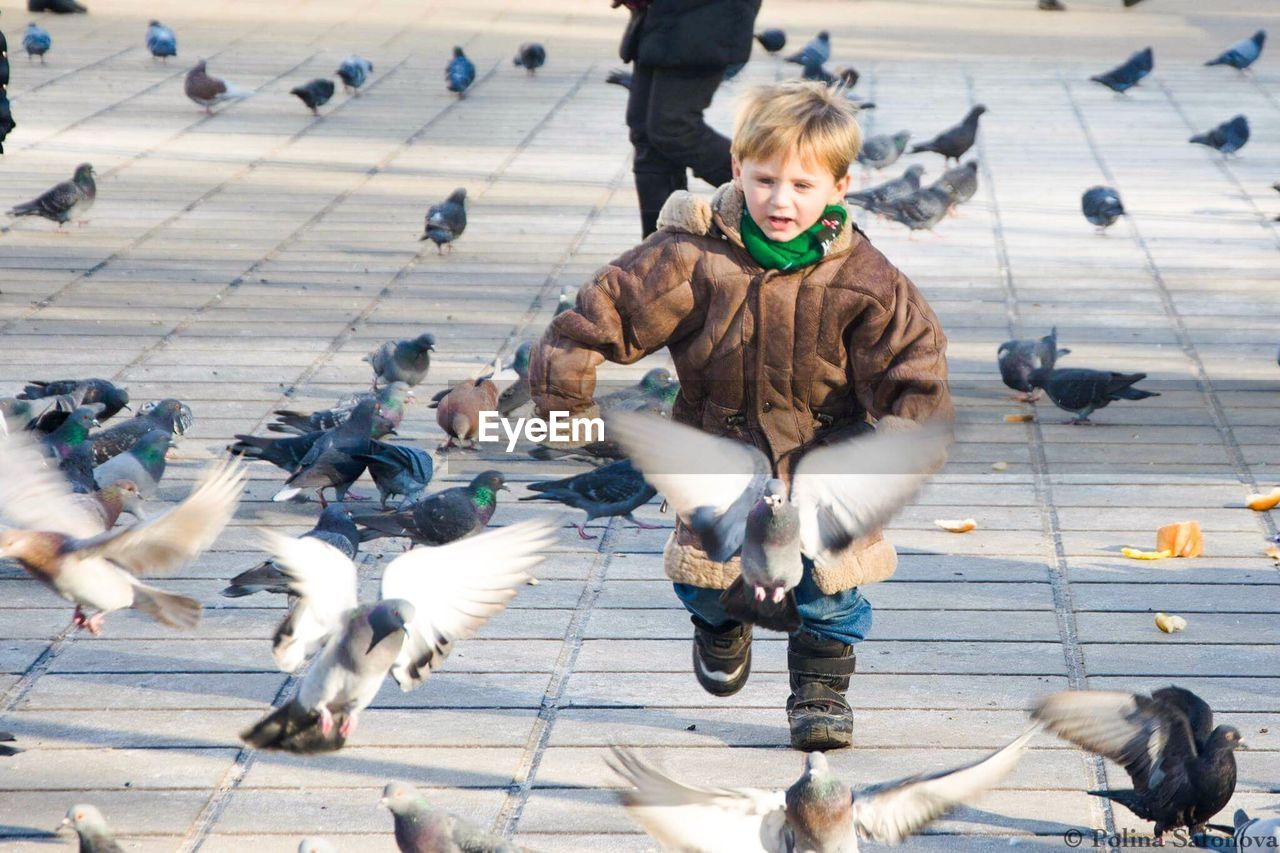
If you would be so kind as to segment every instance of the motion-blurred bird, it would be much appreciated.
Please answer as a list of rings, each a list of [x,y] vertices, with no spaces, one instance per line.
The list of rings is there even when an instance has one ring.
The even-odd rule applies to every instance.
[[[223,79],[212,76],[207,73],[207,62],[202,58],[187,74],[184,83],[184,91],[187,97],[200,106],[204,107],[207,113],[211,115],[213,106],[226,101],[243,99],[252,95],[251,91],[238,86]]]
[[[623,69],[614,69],[609,72],[606,77],[605,82],[623,87],[624,88],[630,90],[633,76],[632,73]]]
[[[413,785],[392,782],[385,787],[380,803],[393,814],[395,840],[401,853],[443,853],[448,850],[469,853],[529,853],[526,849],[469,821],[434,806]]]
[[[95,171],[90,163],[82,163],[77,167],[71,180],[61,182],[31,201],[16,205],[7,212],[11,217],[38,216],[58,223],[58,229],[62,231],[62,225],[75,217],[81,225],[88,223],[83,217],[92,207],[96,199]]]
[[[830,59],[831,53],[830,36],[827,31],[821,31],[806,46],[796,53],[786,58],[787,62],[807,67],[824,65]]]
[[[1238,70],[1243,71],[1248,68],[1260,57],[1266,38],[1266,31],[1260,29],[1249,38],[1238,41],[1217,57],[1206,62],[1205,66],[1227,65]]]
[[[33,57],[40,56],[42,65],[45,64],[44,56],[52,46],[52,39],[49,33],[34,22],[30,22],[27,26],[23,38],[23,47],[27,53],[30,62]]]
[[[846,202],[871,210],[909,196],[920,188],[920,177],[926,171],[922,165],[914,164],[906,169],[901,176],[863,190],[849,193],[845,196]]]
[[[289,92],[300,99],[315,115],[319,115],[318,108],[328,102],[332,97],[335,91],[335,84],[330,80],[323,78],[315,78],[307,83],[293,88]]]
[[[1153,52],[1151,47],[1148,47],[1134,54],[1122,64],[1104,73],[1090,77],[1091,81],[1097,82],[1117,93],[1122,94],[1145,78],[1153,69]]]
[[[975,144],[980,118],[988,109],[983,105],[976,105],[968,113],[961,123],[941,133],[931,140],[913,146],[910,153],[929,152],[942,154],[947,160],[958,160]]]
[[[97,413],[98,420],[104,422],[113,417],[123,409],[128,409],[130,399],[127,389],[115,385],[108,380],[97,378],[88,379],[28,380],[22,392],[17,395],[19,400],[33,400],[63,396],[73,397],[79,405],[100,405],[101,409]]]
[[[458,94],[460,98],[465,97],[465,93],[475,80],[476,74],[475,66],[465,55],[462,48],[455,46],[453,50],[453,56],[446,67],[445,74],[446,85],[448,90]]]
[[[381,505],[385,510],[389,496],[402,496],[406,502],[418,499],[431,480],[434,472],[434,461],[430,454],[416,447],[373,441],[368,454],[357,454],[355,458],[364,462],[379,492]]]
[[[910,137],[910,131],[901,131],[894,134],[884,134],[867,137],[863,142],[861,148],[856,156],[857,162],[870,168],[879,169],[885,168],[897,161],[904,151]]]
[[[177,56],[177,42],[176,35],[172,29],[155,20],[150,20],[145,39],[146,46],[152,57],[166,62],[168,57]]]
[[[1145,373],[1126,374],[1082,368],[1056,369],[1041,367],[1031,372],[1030,383],[1033,388],[1041,388],[1058,407],[1074,415],[1068,424],[1090,424],[1089,415],[1097,409],[1102,408],[1117,400],[1139,400],[1160,395],[1132,386],[1147,377]]]
[[[314,527],[301,535],[319,540],[338,550],[349,559],[354,560],[359,551],[360,534],[350,510],[340,505],[330,505],[323,510]],[[273,560],[269,559],[233,577],[222,593],[223,597],[236,598],[263,592],[281,594],[288,593],[289,578]]]
[[[906,197],[877,207],[874,211],[905,226],[913,233],[918,230],[932,230],[946,215],[953,205],[951,198],[945,190],[934,186],[930,186],[917,191]]]
[[[1049,334],[1039,339],[1012,339],[1001,344],[997,351],[997,364],[1003,381],[1006,386],[1021,393],[1021,400],[1032,403],[1040,397],[1040,391],[1031,384],[1031,373],[1040,368],[1054,369],[1057,358],[1071,353],[1070,349],[1058,348],[1056,326]]]
[[[417,545],[440,545],[466,537],[485,529],[496,510],[498,491],[509,491],[501,472],[489,470],[477,474],[467,485],[454,487],[421,498],[393,512],[359,514],[355,519],[362,527],[361,542],[390,536],[407,538]]]
[[[783,30],[776,28],[771,28],[755,34],[755,38],[768,53],[775,56],[786,47],[786,35]]]
[[[451,252],[453,241],[460,237],[467,225],[466,206],[466,188],[458,188],[443,202],[430,206],[425,219],[424,233],[420,241],[430,240],[437,245],[438,253],[443,254],[443,245],[448,244]]]
[[[71,807],[66,813],[59,828],[70,828],[78,834],[80,853],[124,853],[124,848],[120,845],[100,811],[91,804],[79,804]]]
[[[1210,147],[1225,155],[1233,153],[1244,147],[1250,137],[1250,127],[1247,119],[1242,113],[1208,131],[1190,138],[1189,142]]]
[[[979,162],[975,159],[964,164],[947,170],[932,184],[931,188],[940,190],[948,196],[952,204],[953,213],[956,206],[967,202],[976,194],[978,187],[978,176]]]
[[[343,81],[344,91],[358,95],[359,89],[363,86],[374,69],[373,63],[366,59],[357,55],[351,55],[343,59],[335,73]]]
[[[513,60],[515,66],[525,68],[528,73],[532,74],[546,62],[546,50],[540,43],[523,43],[518,50]]]
[[[1083,214],[1086,220],[1097,227],[1097,233],[1101,234],[1120,217],[1124,215],[1125,211],[1118,192],[1113,188],[1099,185],[1090,188],[1083,193],[1081,202]]]
[[[430,365],[430,353],[435,350],[435,337],[430,333],[424,333],[412,339],[385,342],[362,358],[363,362],[369,363],[374,370],[374,385],[402,382],[412,388],[421,383],[427,376]]]
[[[657,529],[657,526],[644,523],[633,517],[632,513],[655,496],[656,491],[633,466],[630,460],[621,460],[579,474],[557,480],[528,483],[527,488],[537,494],[521,497],[520,501],[544,500],[557,502],[587,512],[587,518],[576,526],[580,539],[587,540],[598,538],[585,532],[585,524],[598,518],[621,517],[642,529]]]

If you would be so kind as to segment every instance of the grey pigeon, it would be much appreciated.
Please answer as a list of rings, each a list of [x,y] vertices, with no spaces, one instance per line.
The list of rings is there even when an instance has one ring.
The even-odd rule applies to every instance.
[[[146,498],[154,497],[166,469],[166,453],[175,444],[171,433],[163,429],[152,429],[137,440],[135,444],[125,452],[110,458],[93,469],[94,479],[101,484],[107,484],[122,480],[129,480],[136,484],[141,495]]]
[[[61,182],[31,201],[16,205],[7,212],[11,217],[38,216],[56,222],[61,230],[63,224],[75,217],[81,225],[88,221],[83,218],[93,205],[96,198],[95,172],[91,164],[83,163],[76,167],[72,180]]]
[[[786,35],[783,30],[775,28],[771,28],[755,34],[755,38],[768,53],[775,56],[786,47]]]
[[[476,70],[474,64],[466,57],[462,48],[455,46],[453,50],[453,55],[445,70],[445,78],[447,89],[457,94],[461,98],[465,97],[465,93],[474,81],[476,76]]]
[[[316,443],[327,432],[317,431],[303,435],[284,438],[271,438],[242,434],[235,434],[235,442],[227,447],[228,453],[251,459],[257,459],[268,462],[291,474],[297,472],[302,463]]]
[[[362,527],[361,542],[390,536],[407,538],[417,545],[442,545],[477,533],[487,526],[496,509],[498,491],[509,489],[501,472],[491,470],[478,473],[468,485],[449,488],[421,498],[394,512],[360,514],[355,519]]]
[[[332,81],[324,78],[316,78],[290,90],[290,94],[297,97],[312,111],[313,115],[319,116],[318,108],[324,105],[332,98],[336,87]]]
[[[359,549],[360,535],[348,508],[338,505],[331,505],[323,510],[314,527],[301,536],[317,539],[335,548],[351,560],[355,560]],[[272,560],[268,560],[234,577],[222,592],[223,597],[238,598],[261,592],[284,594],[288,592],[288,578]]]
[[[1244,853],[1248,850],[1271,849],[1280,849],[1280,817],[1262,818],[1250,818],[1243,809],[1236,809],[1233,818],[1232,836],[1235,842],[1236,850]]]
[[[520,46],[513,60],[514,66],[525,68],[528,73],[532,74],[546,62],[546,50],[540,43],[525,43]]]
[[[388,496],[401,496],[409,501],[417,500],[430,482],[434,472],[433,456],[419,448],[373,441],[368,454],[358,454],[355,458],[364,462],[378,489],[382,508],[386,509]]]
[[[1152,48],[1148,47],[1134,54],[1122,64],[1104,73],[1090,77],[1091,81],[1100,83],[1118,94],[1122,94],[1146,77],[1153,69],[1154,65]]]
[[[1087,189],[1081,199],[1082,212],[1086,220],[1097,227],[1097,233],[1101,234],[1121,216],[1126,214],[1118,192],[1113,188],[1099,185]]]
[[[1248,68],[1260,57],[1266,38],[1266,31],[1259,29],[1251,37],[1238,41],[1217,57],[1206,62],[1205,66],[1227,65],[1238,70],[1243,71]]]
[[[834,73],[830,72],[821,64],[803,64],[802,79],[821,82],[829,86],[836,86],[847,89],[855,86],[860,76],[855,68],[839,66]],[[874,104],[867,104],[865,108],[874,107]]]
[[[1240,732],[1232,726],[1213,726],[1213,713],[1208,704],[1188,690],[1172,686],[1144,695],[1110,691],[1081,690],[1056,692],[1038,702],[1032,711],[1032,718],[1044,724],[1049,731],[1088,751],[1119,763],[1131,777],[1133,789],[1088,792],[1121,803],[1141,819],[1153,821],[1156,844],[1160,844],[1163,833],[1186,827],[1194,834],[1228,803],[1235,789],[1237,769],[1233,751],[1241,744]]]
[[[52,39],[49,33],[34,22],[29,22],[24,33],[23,42],[23,48],[27,53],[30,61],[32,57],[37,56],[41,58],[41,63],[45,64],[44,54],[52,47]]]
[[[339,67],[335,73],[342,80],[345,91],[358,95],[360,88],[364,85],[374,68],[373,64],[368,60],[357,55],[350,55],[342,60]]]
[[[315,539],[293,539],[265,530],[261,532],[273,557],[290,578],[290,586],[308,615],[300,643],[322,647],[290,701],[240,735],[252,747],[302,752],[340,750],[357,725],[358,714],[372,702],[388,672],[405,692],[417,687],[442,665],[457,641],[469,637],[501,610],[531,578],[526,572],[543,560],[554,536],[555,525],[545,522],[526,522],[439,547],[412,549],[389,563],[384,570],[377,604],[358,605],[355,564],[330,546]]]
[[[741,551],[741,578],[721,599],[745,614],[737,619],[768,627],[796,621],[793,604],[776,611],[801,578],[803,554],[820,567],[854,541],[879,529],[903,508],[945,462],[950,433],[939,425],[860,436],[808,451],[796,465],[788,497],[786,487],[773,478],[770,461],[756,447],[649,414],[620,412],[607,419],[608,434],[623,447],[646,480],[660,492],[683,521],[700,533],[705,552],[713,562],[726,563]]]
[[[798,52],[788,57],[787,62],[804,66],[823,65],[830,59],[831,53],[830,36],[827,31],[820,31],[817,36]]]
[[[877,170],[885,168],[896,162],[905,149],[910,137],[910,131],[901,131],[894,134],[883,134],[868,137],[864,139],[856,158],[858,163]]]
[[[133,419],[123,422],[90,436],[94,463],[98,465],[133,448],[142,437],[153,430],[162,430],[173,436],[181,436],[191,427],[193,416],[190,407],[176,399],[168,398],[158,401],[152,401],[144,405]]]
[[[948,160],[958,160],[975,144],[980,117],[988,110],[984,105],[976,105],[967,114],[961,123],[941,133],[929,141],[915,145],[910,153],[929,152],[941,154]]]
[[[325,839],[314,837],[308,837],[301,840],[297,849],[297,853],[338,853],[337,848]]]
[[[614,748],[610,765],[630,787],[619,794],[630,815],[645,831],[667,849],[711,853],[802,853],[857,853],[859,839],[893,846],[1000,783],[1013,771],[1037,728],[1033,728],[983,759],[950,770],[919,774],[854,790],[831,772],[826,756],[819,751],[806,755],[802,776],[785,790],[698,787],[672,778],[631,751]]]
[[[1145,373],[1127,374],[1081,368],[1057,369],[1042,367],[1031,372],[1030,383],[1035,388],[1041,388],[1058,407],[1074,415],[1068,424],[1090,424],[1089,415],[1094,411],[1120,399],[1138,400],[1159,396],[1159,392],[1149,392],[1132,386],[1147,377]]]
[[[1022,401],[1032,402],[1039,398],[1040,391],[1031,384],[1031,375],[1039,368],[1054,369],[1057,358],[1069,354],[1071,349],[1058,348],[1056,326],[1049,334],[1037,340],[1027,339],[1012,339],[1001,344],[997,352],[997,361],[1002,380],[1006,386],[1022,393]]]
[[[531,401],[531,389],[528,378],[530,358],[533,346],[532,342],[526,341],[519,345],[508,368],[515,371],[517,375],[516,381],[502,390],[498,398],[498,411],[501,416],[506,417]]]
[[[657,529],[657,526],[644,523],[634,518],[632,513],[653,498],[656,492],[633,466],[630,460],[621,460],[573,476],[551,481],[532,482],[526,487],[537,494],[520,497],[519,501],[544,500],[554,501],[587,512],[587,519],[576,526],[581,539],[586,540],[598,538],[585,532],[584,524],[598,518],[622,517],[643,529]]]
[[[18,754],[24,750],[17,747],[8,745],[16,742],[16,738],[12,733],[5,731],[0,731],[0,756],[7,757]]]
[[[291,410],[274,410],[277,421],[268,425],[269,431],[301,435],[320,430],[331,429],[347,420],[360,402],[366,399],[377,401],[379,408],[374,418],[371,437],[378,438],[395,433],[403,418],[406,403],[415,398],[407,382],[393,382],[374,392],[362,392],[346,396],[338,401],[333,407],[308,413]]]
[[[184,92],[188,98],[205,109],[208,114],[212,114],[212,108],[218,104],[227,101],[248,98],[252,92],[223,79],[212,76],[207,73],[207,62],[201,58],[187,74],[184,83]]]
[[[916,164],[907,168],[901,176],[867,188],[863,190],[848,193],[845,197],[846,201],[857,206],[873,210],[888,203],[902,199],[912,194],[920,188],[920,177],[925,171],[923,166]]]
[[[172,29],[155,20],[150,20],[145,39],[146,46],[153,58],[165,61],[170,57],[177,55],[177,42],[176,35]]]
[[[632,82],[632,73],[622,69],[614,69],[609,72],[606,77],[606,83],[614,84],[626,89],[630,90]]]
[[[525,849],[500,836],[434,806],[413,785],[392,782],[385,787],[380,803],[393,814],[395,839],[401,853],[520,853]]]
[[[466,188],[457,188],[444,202],[431,206],[428,210],[425,221],[424,233],[420,241],[430,240],[437,245],[438,253],[443,254],[443,246],[448,244],[452,252],[452,244],[464,231],[467,225],[466,208]]]
[[[931,185],[904,198],[875,207],[875,211],[907,227],[913,232],[919,230],[932,230],[946,215],[954,204],[946,190]]]
[[[977,160],[971,160],[965,164],[946,170],[930,187],[944,191],[950,200],[953,212],[955,206],[967,202],[976,194],[978,187],[978,172],[979,164]]]
[[[365,399],[360,402],[347,420],[330,430],[321,434],[301,461],[298,471],[286,480],[285,486],[273,496],[273,502],[286,501],[308,489],[314,489],[321,503],[325,503],[323,491],[328,488],[334,488],[337,502],[344,500],[351,486],[365,470],[365,463],[355,457],[368,453],[374,416],[378,408],[377,400]]]
[[[1218,151],[1224,155],[1228,155],[1239,151],[1248,141],[1250,137],[1250,127],[1247,119],[1244,115],[1240,114],[1210,130],[1203,133],[1192,136],[1188,142],[1204,145]]]
[[[435,350],[435,336],[429,333],[424,333],[413,339],[385,342],[365,356],[362,360],[370,364],[374,372],[374,385],[403,382],[412,387],[417,386],[426,378],[430,365],[430,353]]]
[[[79,804],[71,807],[63,818],[61,827],[73,829],[79,837],[79,853],[124,853],[124,849],[116,840],[104,817],[95,806],[87,804]]]
[[[77,405],[89,405],[100,404],[103,408],[98,413],[98,419],[103,422],[115,416],[120,410],[129,408],[129,395],[126,389],[116,386],[108,380],[92,378],[81,380],[68,379],[58,380],[29,380],[18,398],[32,400],[58,396],[74,396],[78,401]]]

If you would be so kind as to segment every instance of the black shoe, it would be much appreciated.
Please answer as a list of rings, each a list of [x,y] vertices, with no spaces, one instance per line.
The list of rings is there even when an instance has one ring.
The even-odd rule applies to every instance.
[[[788,642],[788,659],[791,693],[786,705],[793,748],[803,751],[823,751],[851,746],[853,741],[853,714],[844,694],[848,690],[850,679],[857,666],[853,646],[820,637],[807,631],[802,630],[790,635]]]
[[[694,673],[700,685],[710,694],[722,697],[733,695],[745,685],[750,675],[752,627],[748,624],[731,623],[714,629],[696,616],[691,618],[695,627],[692,653]]]
[[[1045,11],[1065,11],[1066,7],[1058,0],[1039,0],[1037,9]]]
[[[34,12],[48,11],[58,14],[87,13],[87,8],[74,0],[28,0],[28,10]]]

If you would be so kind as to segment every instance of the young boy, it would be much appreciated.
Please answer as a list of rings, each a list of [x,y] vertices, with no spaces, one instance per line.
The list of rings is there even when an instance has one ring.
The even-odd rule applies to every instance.
[[[530,368],[531,392],[541,417],[555,410],[593,418],[596,368],[604,360],[627,364],[668,346],[681,381],[673,420],[753,444],[772,460],[776,475],[786,481],[805,450],[870,429],[909,429],[914,421],[951,418],[943,330],[921,294],[851,223],[842,201],[861,136],[852,107],[842,93],[818,83],[791,82],[756,89],[741,107],[732,144],[734,180],[718,188],[710,202],[676,192],[662,209],[658,233],[600,270],[579,293],[575,309],[558,316],[535,349]],[[849,746],[852,741],[852,713],[845,696],[856,663],[853,648],[871,629],[871,606],[857,587],[888,578],[896,568],[896,553],[878,532],[848,546],[841,559],[816,569],[810,561],[795,593],[803,627],[788,638],[791,695],[786,704],[793,748],[810,751]],[[751,626],[729,620],[718,598],[739,574],[739,560],[713,564],[693,531],[679,521],[664,553],[664,567],[694,624],[693,659],[696,679],[712,695],[731,696],[747,683],[751,658]]]

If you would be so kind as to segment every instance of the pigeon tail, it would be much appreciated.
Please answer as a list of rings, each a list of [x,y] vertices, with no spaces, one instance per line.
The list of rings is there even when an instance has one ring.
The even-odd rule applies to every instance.
[[[277,492],[272,498],[273,502],[284,502],[292,499],[302,492],[302,488],[298,487],[287,487]]]
[[[327,735],[322,732],[319,712],[306,710],[296,700],[275,710],[250,728],[241,733],[240,738],[254,748],[286,751],[301,754],[310,754],[337,751],[345,745],[345,738],[341,733],[346,715],[336,714],[331,732]]]
[[[770,630],[788,633],[798,630],[803,624],[798,611],[794,590],[789,590],[781,602],[775,603],[767,595],[763,601],[758,601],[740,574],[732,585],[721,594],[720,601],[727,615],[735,621],[752,624]]]
[[[1087,791],[1088,794],[1105,798],[1123,805],[1140,818],[1146,820],[1155,820],[1143,803],[1142,799],[1134,789],[1118,789],[1116,790],[1093,790]]]
[[[135,583],[134,592],[134,606],[163,624],[182,630],[194,630],[199,624],[202,612],[202,604],[190,597],[166,592],[154,587]]]

